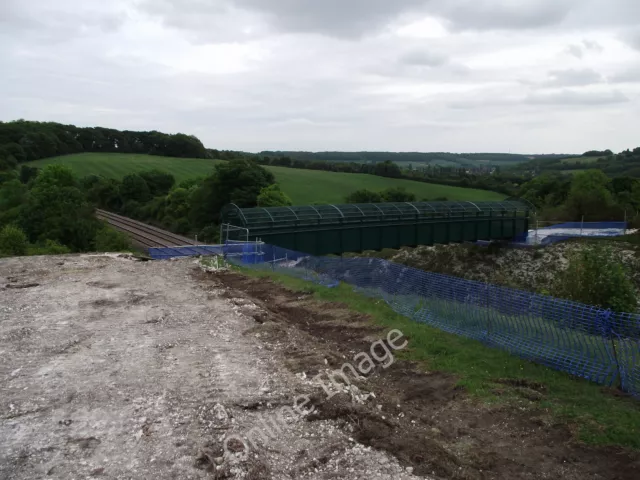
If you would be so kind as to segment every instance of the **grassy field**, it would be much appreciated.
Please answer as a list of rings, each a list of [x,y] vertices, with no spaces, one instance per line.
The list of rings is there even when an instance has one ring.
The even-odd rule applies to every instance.
[[[383,301],[370,298],[355,292],[349,285],[341,284],[335,288],[328,288],[280,273],[242,268],[241,272],[245,275],[268,278],[292,290],[313,293],[318,300],[337,302],[348,305],[352,310],[369,315],[375,323],[385,327],[399,329],[411,340],[410,347],[400,355],[405,359],[417,362],[428,371],[440,371],[452,373],[458,377],[460,385],[472,396],[493,404],[515,405],[519,409],[531,408],[550,413],[555,421],[568,424],[570,429],[585,443],[597,445],[617,445],[640,450],[640,413],[637,400],[616,395],[596,384],[523,360],[504,351],[487,347],[479,342],[445,332],[414,321],[395,312]],[[524,407],[517,388],[506,388],[504,379],[523,383],[540,384],[544,386],[544,395],[542,399],[530,407]]]
[[[39,167],[51,164],[60,164],[68,166],[80,177],[92,174],[101,175],[112,178],[121,178],[128,174],[153,169],[159,169],[172,173],[178,182],[191,178],[210,174],[216,161],[208,159],[181,159],[157,156],[133,154],[85,153],[51,158],[29,162],[29,165]]]
[[[353,174],[293,169],[282,167],[269,167],[284,190],[296,203],[311,203],[315,202],[332,203],[342,203],[346,195],[358,189],[368,189],[374,191],[380,191],[388,188],[403,187],[408,191],[415,194],[420,201],[425,198],[432,199],[440,197],[446,197],[450,200],[500,200],[506,197],[501,194],[487,191],[418,182],[399,179],[393,179],[363,174]]]
[[[292,199],[295,204],[322,203],[341,203],[348,194],[359,189],[378,191],[394,187],[402,187],[416,195],[419,200],[446,197],[450,200],[466,200],[475,201],[504,199],[504,195],[493,192],[417,182],[408,180],[392,179],[363,174],[354,174],[295,169],[280,167],[266,167],[273,172],[282,188]],[[208,175],[217,161],[204,159],[183,159],[143,155],[121,154],[105,154],[86,153],[74,155],[56,157],[30,162],[30,165],[40,167],[49,164],[62,164],[71,167],[78,176],[93,174],[114,178],[120,178],[128,174],[155,168],[172,173],[178,182],[190,178]]]
[[[561,160],[562,165],[563,164],[572,164],[581,163],[588,164],[597,162],[597,160],[602,157],[574,157],[572,158],[568,158]]]

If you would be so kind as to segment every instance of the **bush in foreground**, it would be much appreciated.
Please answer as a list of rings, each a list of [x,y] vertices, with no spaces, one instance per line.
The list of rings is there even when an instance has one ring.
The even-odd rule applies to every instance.
[[[27,254],[28,244],[28,240],[26,234],[19,228],[13,225],[6,225],[0,232],[0,255],[13,256],[19,256]]]
[[[116,252],[127,251],[131,249],[130,241],[126,235],[109,227],[105,227],[98,231],[96,237],[95,246],[95,250],[99,252]]]
[[[638,301],[636,289],[620,256],[611,247],[599,245],[587,247],[570,257],[568,268],[557,277],[553,295],[583,303],[613,310],[619,312],[636,312],[638,305]]]

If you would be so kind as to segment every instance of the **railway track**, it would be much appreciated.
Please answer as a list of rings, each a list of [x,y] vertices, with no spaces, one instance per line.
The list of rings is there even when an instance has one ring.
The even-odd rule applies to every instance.
[[[106,211],[97,209],[96,212],[96,217],[107,222],[114,228],[123,232],[133,240],[145,247],[165,247],[192,246],[197,244],[193,240],[129,218]]]

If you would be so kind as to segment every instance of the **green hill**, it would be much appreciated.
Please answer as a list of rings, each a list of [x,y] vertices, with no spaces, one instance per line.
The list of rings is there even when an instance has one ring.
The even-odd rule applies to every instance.
[[[348,194],[356,190],[363,189],[378,191],[394,187],[402,187],[416,195],[418,199],[446,197],[450,200],[503,200],[504,195],[494,192],[418,182],[407,180],[387,178],[364,174],[339,173],[268,166],[283,189],[296,204],[321,203],[341,203]],[[39,167],[50,164],[61,164],[69,166],[80,176],[94,174],[114,178],[120,178],[128,174],[156,168],[173,174],[178,182],[189,178],[208,175],[211,171],[217,160],[174,158],[145,155],[109,153],[84,153],[73,155],[55,157],[29,162],[29,165]]]

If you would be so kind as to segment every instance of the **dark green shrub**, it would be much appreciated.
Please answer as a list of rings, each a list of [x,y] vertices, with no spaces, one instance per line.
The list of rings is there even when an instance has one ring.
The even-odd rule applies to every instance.
[[[53,240],[46,240],[43,245],[30,246],[28,250],[28,255],[59,255],[71,253],[71,250],[67,247]]]
[[[619,312],[635,312],[638,307],[637,291],[630,277],[628,270],[619,254],[609,247],[600,245],[594,245],[585,247],[570,257],[568,268],[557,276],[553,291],[554,295],[583,303],[597,306]]]
[[[15,256],[25,255],[27,253],[28,245],[28,240],[26,234],[19,228],[13,225],[6,225],[0,232],[0,255]]]
[[[101,252],[116,252],[127,251],[131,249],[131,244],[129,238],[124,234],[111,228],[112,227],[104,227],[97,232],[95,243],[95,250]]]

